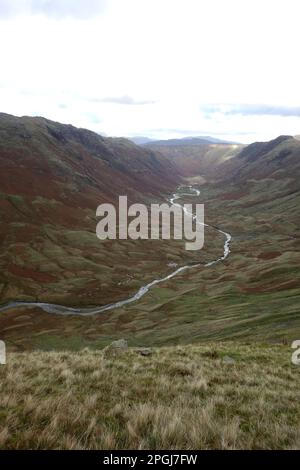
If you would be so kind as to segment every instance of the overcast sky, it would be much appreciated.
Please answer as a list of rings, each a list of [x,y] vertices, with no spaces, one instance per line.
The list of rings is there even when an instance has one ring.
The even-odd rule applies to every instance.
[[[146,136],[156,138],[181,137],[187,135],[211,135],[247,143],[256,140],[268,140],[280,134],[300,134],[300,60],[299,56],[300,34],[300,0],[35,0],[0,0],[0,111],[18,115],[41,115],[54,120],[88,128],[103,134],[123,136]]]

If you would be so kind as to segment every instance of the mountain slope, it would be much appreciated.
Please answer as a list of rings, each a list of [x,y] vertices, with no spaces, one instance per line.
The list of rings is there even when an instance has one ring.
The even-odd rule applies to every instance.
[[[0,215],[1,219],[0,232],[1,253],[0,258],[0,298],[2,302],[11,299],[46,299],[58,302],[85,303],[92,301],[101,303],[124,294],[124,290],[118,283],[122,274],[129,281],[130,269],[144,254],[144,248],[137,243],[133,246],[125,240],[122,248],[114,241],[100,242],[95,236],[96,222],[95,213],[98,205],[104,202],[116,202],[119,195],[127,195],[130,202],[147,202],[171,192],[181,179],[172,164],[150,150],[139,147],[125,139],[104,138],[90,131],[56,123],[43,118],[18,118],[0,113]],[[154,253],[152,270],[157,270],[160,262]]]
[[[269,177],[279,178],[286,177],[297,178],[300,173],[300,142],[291,136],[281,136],[269,142],[257,142],[249,145],[239,152],[236,158],[223,163],[218,169],[219,174],[221,179],[228,178],[229,180],[234,178],[238,182],[243,182],[251,178],[260,178]]]
[[[56,196],[61,199],[72,193],[73,198],[84,186],[84,194],[79,194],[79,198],[88,201],[92,193],[103,199],[114,199],[125,190],[128,195],[152,194],[166,192],[173,186],[178,176],[170,164],[149,150],[138,147],[126,139],[104,138],[93,132],[68,125],[64,125],[41,118],[18,118],[0,113],[0,153],[2,171],[0,177],[1,191],[7,193],[34,196]],[[46,186],[44,179],[51,178],[51,185]],[[72,183],[73,188],[65,186]]]

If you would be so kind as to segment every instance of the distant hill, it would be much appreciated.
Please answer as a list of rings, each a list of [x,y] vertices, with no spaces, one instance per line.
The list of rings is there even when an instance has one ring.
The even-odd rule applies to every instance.
[[[153,140],[147,137],[138,136],[136,137],[131,137],[128,139],[137,145],[143,145],[148,143],[153,142]]]
[[[237,144],[237,142],[228,141],[207,136],[198,136],[196,137],[187,137],[176,139],[157,140],[155,141],[145,142],[145,145],[158,146],[176,146],[197,145],[218,144],[222,145],[223,144]]]
[[[202,136],[200,137],[186,137],[179,139],[172,139],[149,142],[143,145],[143,147],[156,151],[166,157],[169,161],[177,166],[179,172],[185,176],[192,177],[200,176],[205,177],[210,175],[214,175],[216,168],[226,160],[231,158],[236,155],[243,145],[226,141],[208,136]]]
[[[165,144],[160,145],[157,143],[146,145],[146,148],[148,148],[158,152],[167,158],[171,163],[175,164],[179,172],[185,176],[190,177],[200,176],[204,178],[214,176],[219,165],[235,156],[243,147],[242,145],[232,144],[208,144],[193,144],[186,140],[186,143],[177,145],[173,144],[169,145]]]

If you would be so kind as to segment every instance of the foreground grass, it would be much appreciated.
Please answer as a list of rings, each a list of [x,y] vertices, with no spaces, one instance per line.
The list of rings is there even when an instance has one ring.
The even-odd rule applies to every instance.
[[[9,449],[195,449],[261,449],[300,448],[299,406],[300,370],[290,362],[291,351],[289,346],[268,346],[227,343],[206,344],[154,349],[152,357],[139,356],[133,348],[115,357],[107,357],[102,351],[52,352],[9,353],[6,366],[0,366],[0,448]],[[236,361],[232,364],[224,363],[226,354]]]

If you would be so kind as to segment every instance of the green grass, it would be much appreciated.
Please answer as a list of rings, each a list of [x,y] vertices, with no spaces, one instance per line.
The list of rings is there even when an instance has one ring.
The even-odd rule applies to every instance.
[[[133,348],[113,356],[102,351],[85,349],[78,352],[54,352],[8,353],[7,366],[0,366],[0,378],[2,385],[0,392],[0,448],[5,449],[242,449],[300,449],[299,423],[300,413],[298,403],[299,399],[300,377],[298,367],[291,364],[291,350],[289,346],[232,343],[234,342],[159,348],[155,348],[151,357],[140,357]],[[223,363],[224,355],[235,359],[233,364]]]

